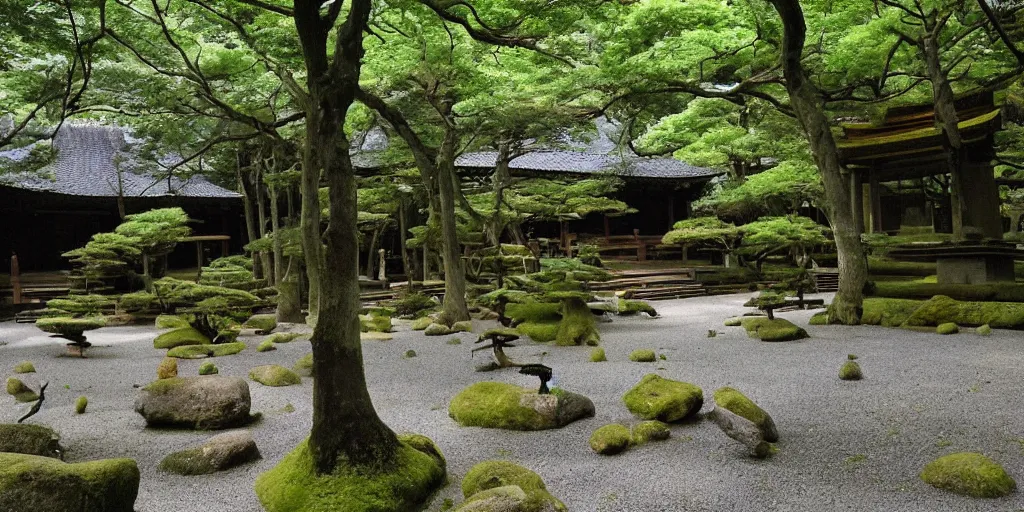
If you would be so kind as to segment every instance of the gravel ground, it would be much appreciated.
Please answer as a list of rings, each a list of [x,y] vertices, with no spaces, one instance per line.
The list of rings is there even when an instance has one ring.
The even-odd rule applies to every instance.
[[[445,344],[452,336],[426,338],[419,332],[396,332],[393,341],[365,341],[364,352],[370,391],[381,417],[397,431],[415,431],[434,438],[447,457],[451,484],[439,493],[428,510],[439,510],[445,498],[460,502],[459,482],[470,466],[485,459],[506,458],[539,472],[552,492],[575,511],[993,511],[1024,510],[1024,493],[997,500],[972,500],[933,489],[916,477],[923,465],[937,456],[958,451],[981,451],[1001,463],[1013,477],[1024,478],[1024,417],[1021,413],[1024,335],[1004,330],[982,338],[969,330],[954,336],[870,327],[810,326],[811,340],[772,344],[749,340],[741,328],[722,327],[722,319],[749,311],[741,306],[748,294],[656,302],[662,318],[618,318],[600,327],[609,363],[587,363],[589,348],[525,344],[508,352],[519,361],[542,361],[555,369],[557,385],[593,398],[598,416],[555,431],[525,433],[458,427],[447,415],[447,403],[461,388],[485,378],[535,386],[536,379],[508,371],[484,374],[472,371],[485,357],[469,357],[474,335],[461,333],[462,345]],[[44,410],[29,421],[53,426],[62,435],[69,462],[115,457],[136,458],[143,473],[137,511],[260,511],[252,482],[306,436],[311,424],[311,379],[298,386],[274,389],[250,382],[254,410],[264,414],[252,432],[265,458],[258,463],[210,476],[184,477],[157,472],[156,465],[167,453],[201,443],[210,433],[144,429],[144,420],[132,410],[136,388],[152,380],[163,353],[152,348],[152,327],[107,328],[90,332],[89,359],[62,358],[63,345],[30,325],[0,323],[0,368],[7,375],[20,360],[33,360],[39,373],[23,377],[32,388],[42,378],[50,381]],[[766,461],[752,460],[709,421],[674,426],[671,440],[639,447],[614,457],[596,456],[586,444],[592,430],[609,422],[634,423],[620,396],[650,371],[702,386],[708,399],[715,388],[728,385],[741,389],[773,415],[781,435],[778,454]],[[248,351],[214,360],[223,374],[246,376],[249,368],[263,364],[291,365],[310,350],[304,340],[280,346],[276,352],[255,353],[256,337],[250,337]],[[866,379],[859,382],[841,382],[836,376],[848,353],[858,354]],[[654,363],[631,363],[626,356],[636,348],[651,348],[668,358]],[[0,421],[13,422],[28,408],[4,397]],[[90,397],[88,413],[75,416],[72,402],[81,394]],[[179,375],[195,375],[201,361],[180,361]],[[812,312],[792,312],[780,314],[803,326]],[[403,359],[407,349],[414,349],[420,357]]]

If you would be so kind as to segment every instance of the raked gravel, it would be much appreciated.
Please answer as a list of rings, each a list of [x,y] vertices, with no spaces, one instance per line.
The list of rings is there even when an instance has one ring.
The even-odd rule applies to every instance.
[[[518,362],[540,361],[554,368],[558,386],[593,398],[598,416],[558,430],[526,433],[459,427],[447,415],[447,404],[458,391],[476,381],[490,379],[534,386],[538,380],[513,372],[476,373],[473,366],[487,360],[483,353],[470,358],[475,334],[461,333],[462,345],[446,344],[452,336],[426,337],[400,323],[393,340],[363,342],[369,388],[380,416],[395,430],[423,433],[438,443],[448,461],[450,484],[437,495],[428,510],[439,510],[446,498],[461,502],[460,481],[470,467],[485,459],[506,458],[540,473],[550,490],[574,511],[1011,511],[1024,509],[1024,490],[997,500],[974,500],[935,490],[918,479],[919,470],[933,458],[956,451],[980,451],[998,461],[1024,486],[1024,333],[1000,330],[985,338],[968,329],[956,336],[872,327],[809,326],[810,340],[770,344],[749,339],[740,327],[723,327],[723,319],[746,312],[746,294],[655,302],[662,318],[620,317],[599,326],[609,362],[590,363],[588,347],[560,347],[526,343],[508,352]],[[156,465],[166,454],[202,443],[214,433],[146,429],[133,408],[138,386],[152,381],[163,352],[152,348],[153,327],[104,328],[87,334],[94,344],[85,360],[62,357],[63,344],[28,325],[0,323],[0,375],[11,375],[17,361],[32,360],[39,373],[21,376],[33,388],[41,380],[50,380],[44,409],[29,421],[52,426],[62,435],[68,462],[126,456],[137,460],[143,475],[136,507],[139,512],[260,511],[252,482],[306,436],[311,424],[311,378],[298,386],[271,388],[250,381],[254,411],[263,412],[263,419],[251,428],[264,460],[215,475],[184,477],[159,472]],[[777,455],[765,461],[749,460],[741,447],[707,421],[673,426],[670,441],[648,444],[611,457],[595,455],[586,443],[593,429],[610,422],[635,423],[620,397],[649,371],[702,386],[708,403],[716,387],[737,386],[772,415],[782,435]],[[279,345],[277,351],[256,353],[259,337],[244,337],[250,348],[237,355],[213,359],[224,375],[246,376],[250,368],[265,364],[291,365],[310,350],[306,340]],[[850,352],[859,356],[866,380],[841,382],[836,374]],[[28,408],[0,395],[0,422],[13,422]],[[651,363],[628,362],[629,352],[648,347],[668,358]],[[202,360],[181,360],[178,375],[195,375]],[[73,401],[82,394],[90,398],[87,414],[74,415]],[[779,314],[805,327],[812,311]],[[402,357],[411,348],[419,357]]]

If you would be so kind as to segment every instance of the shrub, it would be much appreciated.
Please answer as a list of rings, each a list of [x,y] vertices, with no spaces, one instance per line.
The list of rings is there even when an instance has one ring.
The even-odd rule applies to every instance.
[[[861,369],[858,363],[857,363],[852,360],[848,360],[841,368],[839,372],[839,378],[842,380],[861,380],[863,377]]]

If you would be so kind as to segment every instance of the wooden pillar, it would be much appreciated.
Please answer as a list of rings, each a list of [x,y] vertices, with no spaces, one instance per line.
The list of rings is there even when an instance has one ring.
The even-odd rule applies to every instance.
[[[859,233],[865,233],[865,223],[863,197],[863,187],[861,181],[861,177],[857,171],[849,171],[850,182],[851,206],[853,210],[852,214],[857,226]]]
[[[197,267],[197,275],[196,282],[199,282],[201,280],[203,264],[203,251],[202,249],[203,245],[203,241],[196,241]]]
[[[881,204],[880,195],[880,187],[877,174],[870,171],[869,178],[869,193],[870,203],[871,233],[878,233],[882,232]]]
[[[634,240],[637,246],[637,261],[641,262],[646,261],[646,244],[640,239],[639,234],[639,229],[634,228],[633,231]]]
[[[228,257],[230,254],[230,240],[223,240],[221,244],[221,256],[224,257]]]
[[[674,211],[674,196],[670,193],[667,198],[668,218],[668,223],[667,230],[671,230],[675,222]]]
[[[1003,239],[1002,219],[999,210],[1001,204],[992,166],[986,162],[966,162],[964,165],[965,179],[961,180],[964,197],[965,208],[963,222],[964,226],[970,226],[980,231],[983,237],[989,239]]]
[[[12,253],[10,260],[10,279],[13,295],[13,304],[22,304],[22,289],[20,275],[20,268],[17,256],[16,254]]]

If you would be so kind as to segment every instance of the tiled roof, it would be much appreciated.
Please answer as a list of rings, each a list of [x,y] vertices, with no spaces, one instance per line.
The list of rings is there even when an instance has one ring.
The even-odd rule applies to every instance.
[[[36,172],[0,174],[0,185],[32,190],[79,196],[106,197],[117,197],[120,186],[125,197],[145,197],[172,196],[196,198],[241,198],[240,194],[218,186],[198,175],[183,179],[175,176],[168,179],[157,170],[145,165],[143,160],[134,153],[132,144],[126,144],[126,133],[120,128],[90,124],[69,124],[62,126],[52,141],[57,153],[55,160]],[[29,147],[0,152],[0,159],[19,161],[29,156]],[[178,157],[160,159],[162,164],[169,165]],[[118,179],[118,167],[121,171],[121,185]]]

